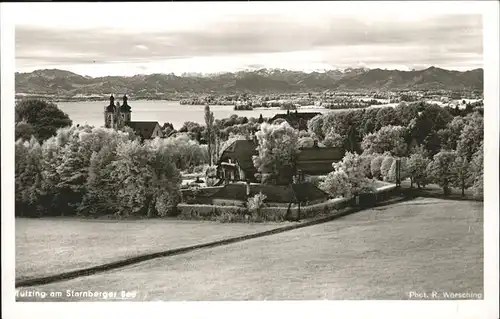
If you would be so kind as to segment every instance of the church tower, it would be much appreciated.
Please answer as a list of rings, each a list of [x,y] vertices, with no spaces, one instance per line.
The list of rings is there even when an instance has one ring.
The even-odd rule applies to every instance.
[[[111,95],[110,98],[110,104],[106,107],[105,108],[104,113],[104,117],[105,127],[108,128],[115,128],[116,124],[116,120],[115,116],[116,112],[116,108],[113,95]]]
[[[125,123],[131,122],[131,108],[128,103],[128,98],[125,94],[123,97],[123,102],[121,106],[119,108],[119,112],[118,127],[121,128],[127,124]]]

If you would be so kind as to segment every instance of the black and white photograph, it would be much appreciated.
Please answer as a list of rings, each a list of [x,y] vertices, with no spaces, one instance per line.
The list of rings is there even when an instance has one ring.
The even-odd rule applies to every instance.
[[[498,31],[498,2],[480,1],[416,2],[329,2],[204,2],[2,3],[2,232],[9,227],[9,241],[2,233],[2,265],[12,276],[8,285],[16,308],[51,303],[52,307],[69,303],[117,304],[160,302],[271,301],[362,301],[449,302],[449,313],[459,315],[458,302],[475,301],[485,313],[465,314],[475,318],[498,318],[498,308],[484,302],[498,299]],[[4,75],[10,78],[11,88],[4,85]],[[4,257],[4,243],[11,242]]]

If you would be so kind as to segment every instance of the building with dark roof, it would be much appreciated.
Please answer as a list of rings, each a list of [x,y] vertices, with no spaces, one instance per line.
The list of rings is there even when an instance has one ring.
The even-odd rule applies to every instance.
[[[253,140],[237,140],[224,150],[217,164],[217,175],[219,179],[224,181],[226,185],[228,182],[244,181],[257,182],[255,175],[258,170],[254,167],[252,157],[258,155],[257,148],[257,142]],[[300,149],[293,169],[294,175],[298,175],[303,179],[307,175],[325,175],[334,170],[332,164],[336,162],[341,161],[344,155],[344,150],[340,148],[314,146],[314,147]]]
[[[218,178],[227,182],[230,181],[245,181],[256,182],[255,174],[257,173],[257,169],[254,166],[252,157],[258,154],[256,149],[258,144],[252,140],[236,140],[223,151],[217,163],[217,174]]]
[[[283,120],[287,121],[290,125],[296,129],[301,130],[307,130],[307,122],[316,116],[322,114],[318,112],[304,112],[298,113],[297,111],[293,112],[287,111],[287,113],[276,114],[275,116],[268,120],[270,124],[277,120]]]
[[[340,148],[332,147],[313,147],[311,148],[302,148],[298,155],[296,166],[296,171],[305,175],[325,175],[333,170],[332,164],[336,162],[341,161],[344,155],[344,150]]]
[[[125,123],[126,124],[124,125],[133,129],[135,133],[143,139],[153,139],[157,137],[163,137],[162,131],[160,126],[158,122],[146,121],[132,121]]]
[[[156,121],[131,121],[131,107],[128,103],[128,98],[125,94],[123,97],[123,103],[120,105],[119,103],[115,104],[115,99],[113,95],[111,95],[109,105],[105,107],[104,116],[105,127],[108,128],[121,129],[125,127],[130,127],[142,140],[147,139],[153,139],[157,137],[164,137],[159,123]]]

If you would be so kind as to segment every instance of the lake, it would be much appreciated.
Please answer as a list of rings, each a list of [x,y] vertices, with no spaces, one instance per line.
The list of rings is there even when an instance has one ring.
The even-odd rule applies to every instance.
[[[132,109],[132,121],[157,121],[162,125],[166,122],[172,123],[177,130],[187,121],[191,121],[204,124],[204,106],[200,105],[182,105],[177,101],[161,101],[133,100],[128,102]],[[57,104],[60,109],[69,115],[74,124],[88,124],[98,127],[104,125],[104,108],[110,103],[105,101],[87,101],[83,102],[58,102]],[[261,108],[249,111],[235,110],[233,106],[225,106],[211,105],[210,108],[216,119],[228,118],[233,114],[240,116],[253,117],[258,118],[261,113],[263,117],[271,117],[278,113],[286,113],[286,111],[277,109]],[[329,110],[312,106],[310,107],[302,107],[297,111],[302,112],[335,112],[341,110]]]

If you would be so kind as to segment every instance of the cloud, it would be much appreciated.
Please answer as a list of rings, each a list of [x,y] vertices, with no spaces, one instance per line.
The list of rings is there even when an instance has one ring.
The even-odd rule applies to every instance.
[[[16,27],[16,62],[20,68],[38,64],[43,65],[110,63],[118,61],[136,63],[208,57],[219,57],[232,58],[244,56],[305,52],[322,57],[312,61],[336,65],[364,62],[369,63],[408,65],[421,64],[458,64],[482,58],[482,17],[478,15],[438,15],[421,18],[409,16],[403,19],[389,16],[384,20],[373,21],[355,16],[322,16],[315,19],[300,19],[292,16],[263,14],[257,15],[234,15],[218,21],[208,22],[203,28],[156,31],[137,31],[126,29],[98,28],[81,30],[20,25]],[[255,64],[270,67],[260,60],[245,62],[242,66]]]

